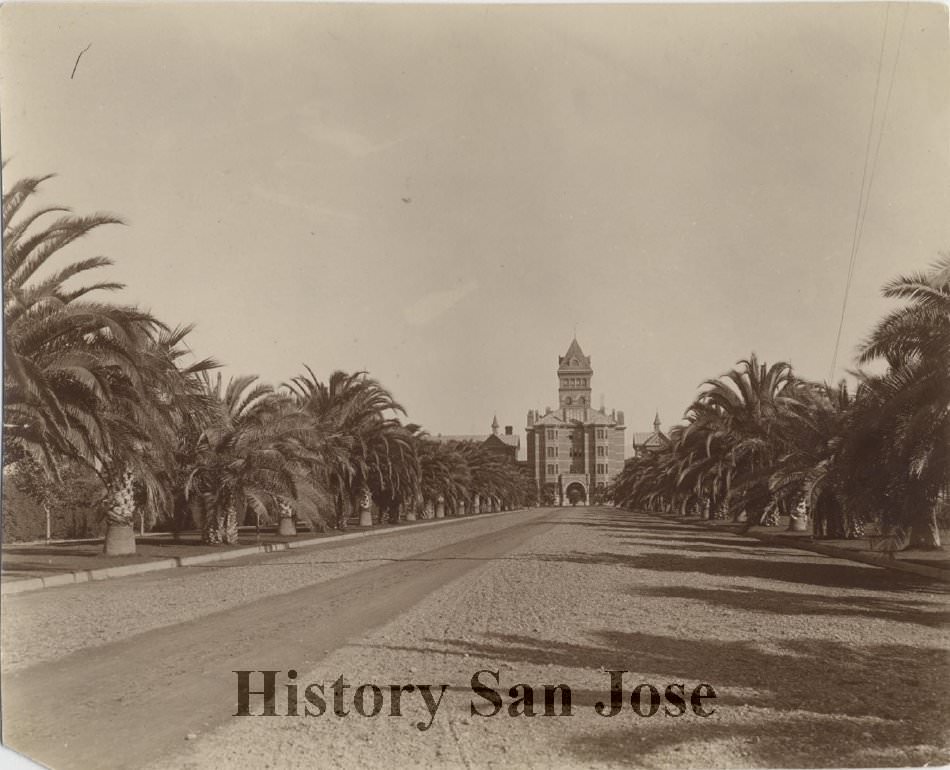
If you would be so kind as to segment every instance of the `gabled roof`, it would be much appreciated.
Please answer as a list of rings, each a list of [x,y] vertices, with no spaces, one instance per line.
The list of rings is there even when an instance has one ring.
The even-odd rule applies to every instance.
[[[520,448],[520,438],[516,435],[500,434],[502,435],[495,434],[491,434],[485,441],[486,444],[490,442],[495,443],[500,443],[507,447]]]
[[[615,425],[617,420],[610,418],[612,417],[598,410],[589,410],[587,419],[584,424],[591,425]]]
[[[532,427],[544,426],[551,427],[594,426],[603,426],[616,427],[618,424],[616,419],[610,415],[595,409],[588,409],[586,419],[563,419],[560,410],[539,416]],[[624,430],[624,426],[620,425],[619,429]]]
[[[447,435],[440,434],[433,436],[429,436],[430,439],[440,443],[459,442],[475,442],[482,443],[485,439],[485,435],[457,434],[451,434]]]
[[[634,432],[633,437],[633,445],[637,447],[654,448],[662,446],[669,443],[668,437],[660,431],[653,431],[649,432]]]
[[[575,336],[572,341],[565,355],[559,358],[559,368],[590,369],[590,358],[584,354]],[[575,360],[577,363],[570,363]]]
[[[534,424],[536,426],[540,425],[555,426],[559,426],[567,424],[555,412],[551,412],[543,415],[542,414]]]
[[[471,434],[438,434],[438,435],[428,437],[437,442],[442,443],[470,442],[480,444],[485,444],[491,442],[496,442],[508,447],[520,448],[520,437],[516,435],[498,434],[479,435]]]

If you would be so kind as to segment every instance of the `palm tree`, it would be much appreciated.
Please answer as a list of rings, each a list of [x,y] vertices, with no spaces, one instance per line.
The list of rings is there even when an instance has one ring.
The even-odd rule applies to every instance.
[[[309,424],[303,424],[286,413],[280,397],[271,386],[261,383],[254,375],[231,379],[224,390],[219,376],[212,392],[217,404],[216,416],[201,434],[197,443],[195,461],[189,472],[185,488],[187,498],[198,506],[202,514],[203,543],[212,544],[232,544],[237,542],[239,524],[245,520],[248,510],[254,513],[256,521],[273,518],[283,502],[297,500],[299,480],[307,474],[314,459],[308,448]]]
[[[801,386],[787,363],[761,364],[753,354],[723,376],[703,383],[704,389],[685,413],[686,423],[672,429],[669,444],[646,456],[629,461],[608,492],[614,502],[625,506],[674,511],[684,515],[696,512],[705,518],[730,508],[734,517],[746,512],[748,526],[759,523],[778,501],[774,499],[768,483],[783,448],[780,424],[785,414],[798,400]]]
[[[418,454],[420,437],[424,434],[418,424],[396,425],[381,435],[376,443],[377,449],[371,456],[369,480],[373,499],[380,512],[380,520],[397,523],[403,511],[410,512],[415,519],[415,505],[418,495],[421,471]]]
[[[908,303],[890,313],[877,325],[862,347],[859,363],[883,359],[888,369],[881,375],[860,374],[860,381],[848,437],[842,444],[841,459],[845,474],[845,490],[854,506],[860,506],[887,526],[907,532],[910,547],[940,547],[940,538],[936,515],[938,502],[950,488],[950,255],[942,255],[929,271],[896,278],[884,286],[883,296],[904,300]]]
[[[334,438],[329,444],[324,463],[326,479],[335,499],[337,526],[343,530],[349,509],[359,511],[360,526],[372,526],[373,487],[379,490],[396,481],[389,473],[392,450],[409,453],[408,439],[403,434],[403,427],[394,415],[406,412],[384,387],[365,372],[348,373],[335,370],[326,383],[320,382],[310,368],[306,366],[307,374],[296,376],[287,386],[296,401],[315,421],[316,429]]]
[[[77,288],[66,285],[70,279],[113,263],[102,256],[72,262],[41,279],[36,276],[67,246],[101,226],[121,222],[111,215],[74,216],[62,207],[45,207],[21,217],[22,208],[48,177],[22,179],[3,195],[4,337],[4,466],[28,454],[54,474],[58,457],[94,457],[106,441],[101,411],[113,396],[110,386],[117,373],[135,378],[142,344],[161,326],[153,317],[135,308],[90,301],[86,296],[95,291],[113,291],[123,287],[116,282],[100,281]],[[43,227],[43,222],[50,214],[68,212]]]
[[[798,399],[798,383],[789,364],[782,362],[771,365],[761,364],[753,353],[749,359],[740,361],[737,367],[719,378],[704,383],[707,387],[690,409],[698,415],[694,425],[700,425],[707,434],[707,454],[723,461],[722,470],[731,474],[728,497],[735,516],[745,510],[748,527],[761,522],[771,501],[768,478],[782,449],[778,425],[783,414]]]
[[[101,418],[106,427],[106,440],[94,460],[95,466],[106,487],[104,513],[107,523],[105,553],[113,555],[135,552],[133,525],[136,512],[141,518],[143,529],[174,508],[182,495],[184,478],[182,468],[190,440],[206,426],[212,417],[214,404],[203,384],[208,372],[219,365],[208,358],[188,364],[182,359],[192,354],[183,341],[192,327],[178,327],[146,339],[142,344],[134,377],[117,368],[110,371],[112,400],[103,406]]]
[[[803,501],[812,517],[812,533],[817,538],[852,538],[861,536],[866,516],[850,506],[842,488],[839,454],[841,444],[849,430],[854,400],[846,384],[843,380],[839,385],[800,383],[798,398],[780,418],[779,431],[782,437],[783,451],[769,480],[770,492],[774,499],[781,501],[785,510],[792,511]]]
[[[106,553],[135,552],[130,523],[138,506],[152,519],[165,507],[167,488],[159,478],[167,466],[155,460],[165,454],[162,439],[175,431],[175,400],[185,393],[180,384],[213,362],[199,362],[183,372],[177,368],[178,346],[188,329],[171,331],[147,313],[134,308],[89,300],[91,292],[119,290],[123,285],[105,280],[76,288],[71,279],[113,263],[102,256],[75,261],[57,269],[51,263],[64,248],[103,225],[121,223],[116,217],[100,214],[87,217],[74,216],[62,207],[46,207],[24,215],[23,208],[48,177],[19,180],[3,197],[4,320],[5,464],[30,456],[53,477],[64,460],[83,462],[97,473],[105,488],[104,513],[107,522]],[[193,404],[183,405],[183,412],[191,414]],[[62,214],[50,223],[50,214]]]

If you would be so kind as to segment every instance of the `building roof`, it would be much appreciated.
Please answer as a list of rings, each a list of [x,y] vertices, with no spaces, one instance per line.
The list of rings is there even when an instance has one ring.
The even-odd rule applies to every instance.
[[[461,434],[440,434],[429,437],[433,440],[441,443],[460,442],[472,442],[480,444],[484,443],[492,439],[496,439],[505,445],[511,447],[520,448],[520,439],[518,435],[496,434],[483,435]]]
[[[559,358],[559,368],[590,369],[590,356],[585,356],[575,336],[572,341],[565,355]],[[577,363],[571,363],[573,359]]]
[[[520,437],[513,434],[493,434],[484,440],[487,441],[492,440],[497,440],[507,446],[516,448],[520,448]]]
[[[662,446],[670,442],[668,437],[660,431],[653,431],[649,432],[633,432],[633,445],[637,447],[649,448]]]
[[[465,442],[467,441],[481,443],[486,439],[486,435],[456,434],[440,434],[428,437],[433,440],[441,443],[458,442]]]
[[[604,412],[598,410],[590,409],[588,415],[588,419],[583,423],[590,425],[612,425],[616,424],[616,420]]]
[[[553,411],[539,416],[535,423],[535,426],[558,426],[566,424],[564,420],[560,418],[556,412]]]
[[[615,416],[597,409],[588,408],[586,410],[587,415],[585,420],[575,419],[564,419],[561,415],[561,410],[557,410],[538,416],[532,427],[562,427],[575,425],[594,426],[616,426],[620,429],[625,429],[623,425],[619,423]]]

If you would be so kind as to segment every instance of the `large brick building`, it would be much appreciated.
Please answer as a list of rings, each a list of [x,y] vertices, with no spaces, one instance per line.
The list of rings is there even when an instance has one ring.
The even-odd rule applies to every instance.
[[[527,413],[527,466],[542,495],[554,499],[555,504],[589,503],[596,489],[603,488],[622,470],[624,463],[624,414],[617,411],[607,412],[603,406],[596,410],[591,403],[591,384],[593,373],[590,356],[585,356],[575,337],[564,356],[560,356],[557,370],[558,384],[558,409],[532,410]]]

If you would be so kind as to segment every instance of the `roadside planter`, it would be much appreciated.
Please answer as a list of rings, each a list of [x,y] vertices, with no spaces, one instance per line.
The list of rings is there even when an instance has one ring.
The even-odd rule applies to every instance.
[[[369,490],[364,490],[360,498],[359,509],[359,525],[365,527],[369,527],[373,526],[372,507],[372,498]]]
[[[800,501],[794,513],[790,515],[788,531],[797,532],[803,532],[808,530],[808,514],[807,507],[804,501]]]
[[[136,551],[135,533],[133,525],[129,524],[117,524],[113,522],[109,522],[106,530],[104,548],[104,553],[111,556],[135,555]]]

